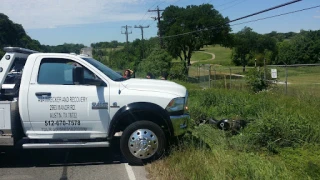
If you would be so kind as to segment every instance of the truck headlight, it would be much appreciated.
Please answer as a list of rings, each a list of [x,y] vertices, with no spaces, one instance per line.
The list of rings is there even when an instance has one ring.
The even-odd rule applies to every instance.
[[[176,98],[170,101],[171,102],[167,105],[166,109],[170,114],[171,115],[182,115],[186,113],[188,113],[187,98],[188,97],[184,98],[179,97],[181,98]]]
[[[169,104],[167,105],[166,109],[169,113],[172,112],[182,111],[184,110],[185,98],[176,98],[172,100],[171,100]]]

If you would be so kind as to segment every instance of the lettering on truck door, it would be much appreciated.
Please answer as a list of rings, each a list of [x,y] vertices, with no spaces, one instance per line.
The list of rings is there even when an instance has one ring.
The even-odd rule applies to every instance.
[[[83,138],[106,137],[110,118],[109,115],[109,90],[107,84],[101,86],[89,85],[85,82],[93,78],[100,78],[83,65],[72,60],[59,58],[37,58],[39,72],[32,83],[31,81],[28,96],[28,104],[30,121],[35,134],[30,136],[36,136],[36,138]],[[73,81],[73,69],[76,66],[82,66],[84,69],[84,80],[83,84],[75,84]]]

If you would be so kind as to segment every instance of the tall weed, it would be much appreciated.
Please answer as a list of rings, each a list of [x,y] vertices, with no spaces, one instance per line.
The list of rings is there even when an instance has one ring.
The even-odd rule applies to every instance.
[[[186,135],[182,141],[175,147],[169,157],[149,165],[148,166],[152,179],[320,179],[320,152],[319,148],[320,140],[320,123],[319,119],[320,115],[320,98],[303,95],[291,97],[270,91],[255,93],[244,91],[213,89],[205,89],[193,88],[189,84],[189,107],[192,120],[191,134]],[[227,132],[219,130],[213,125],[201,124],[202,120],[210,118],[218,120],[223,119],[241,119],[249,122],[246,128],[240,131],[238,135],[234,136]]]

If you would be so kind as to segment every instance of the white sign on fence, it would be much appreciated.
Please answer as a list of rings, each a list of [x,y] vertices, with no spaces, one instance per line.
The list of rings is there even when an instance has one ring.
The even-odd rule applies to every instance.
[[[277,69],[271,69],[271,77],[275,79],[277,78]]]

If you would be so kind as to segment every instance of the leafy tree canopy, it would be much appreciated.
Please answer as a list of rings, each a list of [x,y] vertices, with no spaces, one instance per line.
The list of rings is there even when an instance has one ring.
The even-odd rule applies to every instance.
[[[160,76],[164,73],[166,73],[168,74],[170,70],[172,58],[168,53],[166,50],[158,48],[154,48],[150,55],[144,60],[139,64],[139,68],[140,72],[148,73],[148,72],[153,74],[155,77],[159,77]]]
[[[260,61],[260,64],[267,55],[269,59],[274,59],[277,52],[276,40],[273,38],[268,37],[263,35],[261,35],[255,32],[250,28],[246,27],[242,29],[242,30],[235,34],[232,55],[232,60],[236,65],[240,65],[243,66],[243,71],[245,71],[245,68],[248,64],[251,60],[251,62],[256,60]]]
[[[66,43],[62,45],[55,46],[41,45],[40,42],[31,38],[26,33],[22,25],[13,22],[4,14],[0,13],[0,55],[3,56],[4,52],[2,51],[3,47],[9,46],[16,47],[20,47],[34,50],[42,52],[52,52],[69,53],[73,52],[79,54],[81,49],[81,48],[86,47],[82,44],[68,44]]]
[[[164,39],[166,47],[169,53],[175,58],[179,57],[180,59],[184,61],[186,66],[190,65],[190,61],[192,54],[192,52],[198,50],[205,45],[212,44],[221,44],[225,45],[229,44],[230,40],[229,31],[230,33],[231,29],[227,23],[229,20],[228,18],[224,18],[212,5],[208,4],[198,5],[200,6],[192,5],[186,7],[170,6],[165,9],[162,15],[163,19],[160,24],[160,28],[164,36],[171,36],[191,32],[195,32],[184,35],[175,37],[169,37]]]

